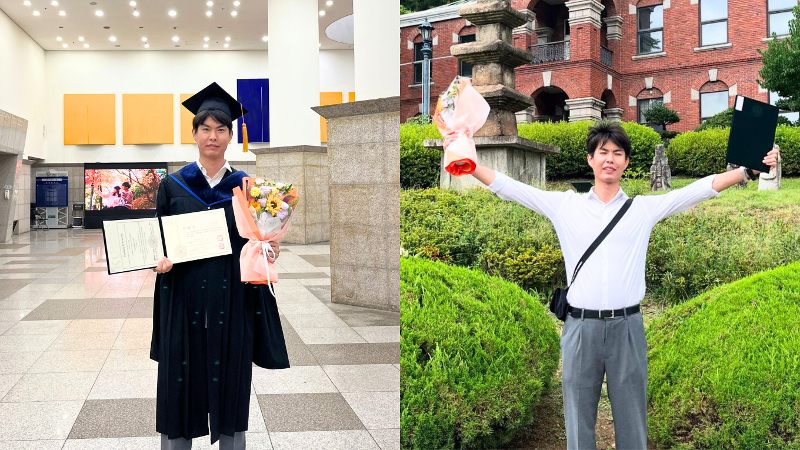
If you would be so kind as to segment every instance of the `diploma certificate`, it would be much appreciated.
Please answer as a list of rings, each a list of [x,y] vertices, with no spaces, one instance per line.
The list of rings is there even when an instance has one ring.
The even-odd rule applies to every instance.
[[[108,271],[109,275],[124,272],[156,267],[164,255],[159,223],[157,218],[103,221],[103,232]]]
[[[164,216],[160,218],[164,239],[164,246],[167,256],[173,264],[190,261],[232,254],[229,234],[224,208],[170,216]]]

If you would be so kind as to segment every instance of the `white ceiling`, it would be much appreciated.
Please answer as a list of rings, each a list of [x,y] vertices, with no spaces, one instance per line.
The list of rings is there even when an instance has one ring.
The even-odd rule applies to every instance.
[[[51,0],[30,0],[31,6],[25,6],[22,0],[0,0],[0,9],[46,50],[72,51],[121,50],[145,50],[142,38],[146,37],[151,50],[204,50],[204,38],[209,37],[208,50],[267,50],[269,44],[261,39],[268,34],[268,0],[241,0],[238,7],[233,5],[234,0],[213,0],[213,6],[207,7],[207,0],[136,0],[136,7],[130,6],[130,0],[58,0],[58,6],[51,5]],[[326,11],[325,16],[318,16],[321,49],[353,49],[352,45],[335,41],[326,36],[325,30],[329,25],[353,12],[352,0],[334,0],[331,6],[326,5],[327,0],[318,0],[320,10]],[[224,48],[226,36],[231,37],[228,48]],[[170,9],[178,12],[174,18],[168,15]],[[102,18],[95,15],[97,10],[103,10]],[[230,15],[233,9],[239,13],[235,18]],[[139,13],[138,18],[132,14],[135,8]],[[179,36],[179,42],[173,42],[173,36]],[[212,11],[212,17],[205,16],[208,10]],[[111,36],[117,37],[115,42],[110,41]],[[33,11],[38,11],[40,15],[34,16]],[[58,14],[64,10],[64,17]]]

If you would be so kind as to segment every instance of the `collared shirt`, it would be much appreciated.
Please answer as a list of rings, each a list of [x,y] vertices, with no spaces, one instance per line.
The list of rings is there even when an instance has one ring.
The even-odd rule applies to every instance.
[[[215,187],[223,178],[227,170],[232,170],[228,162],[226,161],[220,170],[213,176],[209,177],[206,170],[198,160],[196,163],[211,188]]]
[[[645,296],[645,264],[650,234],[655,224],[666,217],[688,210],[705,200],[717,197],[719,193],[712,188],[713,179],[712,175],[662,195],[637,196],[626,214],[587,260],[569,290],[567,297],[571,306],[595,310],[620,309],[638,304]],[[558,192],[541,190],[512,179],[496,171],[496,179],[488,188],[502,199],[515,201],[528,208],[547,217],[554,225],[565,261],[568,283],[580,258],[624,204],[628,197],[620,188],[615,197],[607,204],[600,200],[592,188],[589,193],[578,194],[573,191]]]

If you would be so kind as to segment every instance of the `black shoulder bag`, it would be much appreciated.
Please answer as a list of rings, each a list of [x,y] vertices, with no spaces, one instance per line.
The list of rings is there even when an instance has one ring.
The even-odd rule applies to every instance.
[[[573,283],[578,273],[588,258],[596,249],[620,220],[629,208],[632,203],[633,199],[628,199],[612,220],[586,251],[581,258],[576,266],[572,279],[566,289],[558,288],[555,290],[551,298],[549,307],[550,311],[554,313],[559,320],[565,321],[568,313],[569,305],[567,299],[567,295],[569,288]]]

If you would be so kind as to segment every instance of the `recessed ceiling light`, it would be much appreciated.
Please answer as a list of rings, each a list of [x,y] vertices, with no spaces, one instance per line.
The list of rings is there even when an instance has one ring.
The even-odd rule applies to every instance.
[[[133,13],[134,16],[137,17],[141,14],[137,11],[139,10],[134,10]]]
[[[177,13],[175,10],[171,10],[168,12],[169,16],[174,17],[178,14]]]
[[[328,0],[326,3],[327,6],[332,6],[333,2],[332,0]]]
[[[224,48],[228,48],[229,46],[228,42],[227,44],[226,42],[224,45]]]
[[[207,2],[207,6],[209,7],[213,6],[213,1],[208,0],[210,1]]]
[[[326,11],[323,10],[319,11],[319,15],[322,16],[326,15],[325,14],[325,12]]]
[[[58,4],[58,1],[54,0],[52,2],[51,0],[51,5],[54,6],[58,6],[59,2]]]
[[[264,35],[266,36],[262,36],[262,41],[267,42],[268,40],[268,36]]]
[[[147,38],[145,37],[143,37],[141,38],[142,42],[147,42]]]
[[[172,38],[173,42],[177,42],[179,41],[179,37],[177,36],[173,36]]]
[[[22,3],[26,6],[30,6],[31,4],[32,3],[28,0],[26,0]]]
[[[240,7],[240,2],[237,0],[238,1],[234,1],[233,5],[238,7],[239,5]]]
[[[128,4],[131,6],[135,7],[137,4],[137,2],[136,1],[132,1]]]
[[[115,36],[110,36],[109,40],[113,42],[115,42],[117,40]]]
[[[97,10],[96,12],[95,10],[95,15],[99,17],[102,17],[104,14],[102,10]]]
[[[33,15],[35,16],[39,16],[40,15],[39,11],[33,11]]]
[[[204,41],[207,42],[209,41],[209,37],[204,37]]]
[[[212,10],[211,12],[210,10],[206,12],[206,16],[211,17],[212,15]]]
[[[80,36],[79,35],[78,40],[82,42],[84,41],[84,37]]]
[[[225,41],[229,42],[231,39],[228,35],[226,38],[225,36]]]
[[[83,47],[85,48],[89,48],[89,44],[84,44]]]
[[[68,44],[64,43],[66,44],[62,44],[63,49],[64,48],[67,48],[68,46]]]
[[[146,48],[149,48],[150,47],[149,44],[144,44],[145,49]]]
[[[57,37],[56,40],[60,42],[61,40],[62,42],[62,38],[61,37]]]
[[[59,16],[66,16],[66,15],[65,11],[60,11],[59,14]]]
[[[208,44],[204,44],[203,46],[204,48],[208,48],[210,46]]]
[[[231,16],[236,17],[238,15],[237,11],[232,11],[231,14]]]

